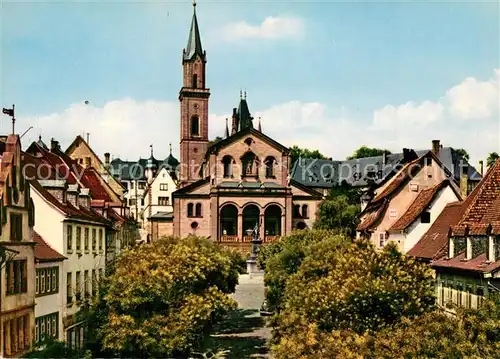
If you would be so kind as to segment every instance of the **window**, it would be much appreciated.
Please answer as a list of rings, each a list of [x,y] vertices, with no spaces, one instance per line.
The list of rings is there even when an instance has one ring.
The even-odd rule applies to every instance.
[[[160,191],[168,191],[168,184],[166,183],[161,183],[160,186]]]
[[[472,307],[472,287],[471,285],[467,285],[466,294],[466,306],[465,304],[466,309],[471,309]]]
[[[194,206],[193,203],[188,203],[187,210],[187,216],[189,217],[193,217],[193,210]]]
[[[439,300],[440,298],[439,304],[443,306],[445,305],[445,289],[446,283],[443,281],[441,281],[440,296]]]
[[[130,182],[131,188],[132,189],[134,189],[134,181],[132,181]]]
[[[67,343],[66,343],[68,347],[75,350],[79,350],[82,348],[84,336],[84,328],[81,326],[76,326],[71,328],[66,331],[67,335]]]
[[[158,197],[158,205],[163,206],[168,206],[169,204],[169,197]]]
[[[199,117],[197,116],[193,116],[191,119],[191,135],[194,136],[199,136]]]
[[[72,252],[72,248],[73,242],[72,244],[73,236],[73,228],[71,225],[67,225],[67,252],[70,253]]]
[[[66,286],[67,294],[67,304],[72,304],[72,292],[73,294],[72,287],[72,274],[73,273],[69,272],[67,274]]]
[[[431,219],[431,216],[429,211],[423,211],[421,214],[421,223],[430,223]]]
[[[81,299],[81,272],[79,271],[76,272],[75,285],[75,294],[77,302],[79,302]]]
[[[197,217],[202,217],[202,205],[201,203],[197,203],[195,209],[196,218]]]
[[[249,146],[251,146],[253,142],[252,138],[249,137],[245,139],[244,143]]]
[[[265,161],[266,171],[266,178],[274,178],[274,168],[276,161],[274,157],[267,157]]]
[[[92,294],[95,295],[96,295],[97,291],[97,283],[96,270],[94,269],[92,269],[92,279],[91,277],[92,283]]]
[[[257,173],[257,167],[258,163],[257,158],[252,152],[247,152],[242,158],[242,164],[243,170],[242,175],[245,176],[255,176]]]
[[[22,316],[8,320],[3,321],[3,345],[4,355],[14,357],[19,353],[29,348],[31,340],[30,339],[30,318],[29,314],[27,314]]]
[[[300,209],[300,205],[294,205],[293,213],[293,217],[296,218],[300,218],[301,216]]]
[[[386,239],[386,234],[384,231],[383,233],[379,233],[379,247],[383,247],[387,238]]]
[[[84,232],[84,244],[85,252],[89,252],[89,228],[87,227],[85,227]]]
[[[103,229],[99,229],[99,251],[102,251],[103,245]]]
[[[77,252],[81,252],[81,227],[77,226],[76,229],[76,250]]]
[[[228,156],[224,156],[222,160],[223,164],[223,177],[226,178],[232,178],[233,176],[232,169],[233,159],[231,156],[227,155]]]
[[[193,74],[192,79],[192,88],[196,89],[197,87],[197,74]]]
[[[131,206],[135,206],[136,204],[136,199],[129,199],[129,205]]]
[[[191,224],[191,228],[194,229],[198,228],[198,223],[196,222],[192,222]]]
[[[389,214],[390,219],[394,219],[397,218],[397,210],[395,209],[390,209]]]
[[[97,231],[94,227],[92,230],[92,250],[94,253],[97,249]]]
[[[21,241],[23,236],[22,231],[22,215],[13,213],[11,213],[10,216],[10,237],[11,241]]]
[[[89,272],[90,271],[86,270],[84,272],[84,298],[86,298],[90,296],[89,287],[89,282],[88,284],[89,278]]]
[[[145,204],[145,199],[143,198],[141,198],[141,206],[144,206]]]
[[[425,160],[425,165],[427,166],[431,166],[432,164],[432,158],[430,157],[426,157]]]
[[[302,217],[304,218],[308,218],[308,205],[304,205],[306,204],[302,205]]]
[[[36,270],[35,286],[35,294],[38,295],[40,290],[40,283],[39,272],[37,271]]]
[[[8,261],[5,268],[6,276],[6,294],[11,295],[9,294],[27,293],[27,260],[15,260],[13,261]]]
[[[463,284],[459,283],[458,283],[456,287],[457,291],[457,305],[462,307],[463,306],[465,305],[465,294],[463,291],[464,289]]]
[[[141,190],[145,188],[146,184],[146,182],[142,181],[138,183],[138,189],[142,189]]]
[[[58,321],[59,313],[55,312],[50,314],[39,317],[35,319],[35,342],[37,343],[42,341],[48,338],[56,338],[57,340],[58,334],[58,329],[59,319]]]

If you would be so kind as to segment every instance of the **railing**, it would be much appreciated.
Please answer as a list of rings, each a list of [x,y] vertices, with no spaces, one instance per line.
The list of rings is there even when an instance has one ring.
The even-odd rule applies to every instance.
[[[241,238],[237,235],[222,235],[220,238],[219,242],[230,243],[251,243],[253,238],[254,237],[246,235]],[[269,235],[264,237],[263,242],[264,243],[270,243],[275,241],[281,236],[269,236]]]

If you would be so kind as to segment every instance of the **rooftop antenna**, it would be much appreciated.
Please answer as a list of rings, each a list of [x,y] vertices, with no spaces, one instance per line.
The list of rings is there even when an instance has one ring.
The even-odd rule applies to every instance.
[[[90,133],[87,132],[86,135],[86,141],[89,146],[89,139]]]

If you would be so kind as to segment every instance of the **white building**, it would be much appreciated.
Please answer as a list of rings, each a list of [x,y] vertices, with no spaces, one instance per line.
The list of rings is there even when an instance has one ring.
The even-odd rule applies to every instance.
[[[36,272],[35,277],[35,344],[40,342],[49,337],[58,340],[63,340],[64,336],[63,327],[63,318],[65,306],[63,291],[63,263],[66,258],[51,247],[46,242],[38,233],[34,232],[33,239],[36,243],[35,250],[35,268]]]
[[[66,179],[60,179],[62,171],[55,171],[60,160],[55,154],[50,154],[42,149],[38,148],[39,152],[35,155],[24,153],[27,175],[30,180],[31,188],[31,197],[34,202],[36,222],[34,228],[50,247],[67,258],[63,263],[60,273],[60,290],[62,297],[62,327],[63,337],[71,348],[79,349],[83,341],[84,329],[81,323],[77,321],[77,314],[85,300],[89,300],[96,289],[98,280],[104,276],[106,259],[106,237],[112,229],[112,222],[95,211],[91,207],[91,198],[88,188],[80,188],[74,173],[69,172],[63,173]],[[56,312],[57,303],[53,309],[43,309],[52,313]],[[32,148],[31,153],[36,152],[37,148]]]

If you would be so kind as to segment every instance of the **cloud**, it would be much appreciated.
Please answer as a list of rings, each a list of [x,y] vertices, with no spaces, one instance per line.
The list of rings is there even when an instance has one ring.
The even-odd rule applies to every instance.
[[[487,119],[499,112],[500,100],[500,69],[496,69],[494,75],[491,80],[483,82],[479,81],[474,78],[470,77],[463,81],[463,82],[447,91],[446,98],[448,102],[449,110],[450,114],[459,118],[468,120],[483,119]]]
[[[459,84],[449,89],[443,97],[434,102],[428,100],[418,104],[411,102],[401,105],[388,105],[373,112],[373,125],[378,128],[385,129],[389,129],[398,126],[410,125],[414,127],[427,127],[443,121],[472,120],[498,120],[500,99],[500,70],[496,69],[492,78],[486,81],[480,81],[472,77],[467,78]]]
[[[223,27],[222,32],[224,38],[229,41],[234,41],[242,39],[247,39],[251,38],[256,39],[271,39],[294,38],[300,37],[304,31],[304,22],[301,18],[285,16],[276,16],[278,17],[268,16],[262,23],[257,25],[253,25],[243,21],[231,23]]]
[[[374,111],[372,119],[354,118],[323,103],[294,100],[264,109],[250,107],[256,127],[260,117],[264,133],[286,146],[296,145],[307,148],[319,150],[328,157],[343,159],[362,145],[389,149],[394,152],[400,152],[403,148],[430,149],[432,140],[439,139],[443,145],[468,149],[473,164],[486,157],[489,152],[500,150],[498,115],[491,110],[490,117],[479,121],[468,121],[448,115],[452,106],[444,98],[436,102],[427,101],[417,104],[410,102],[399,106],[389,105]],[[108,151],[115,157],[131,160],[149,156],[149,145],[153,144],[156,158],[168,157],[169,143],[173,143],[173,155],[179,158],[179,103],[175,101],[137,101],[130,98],[107,103],[101,108],[76,103],[60,113],[43,116],[19,117],[17,128],[34,127],[22,140],[25,147],[41,133],[47,144],[53,136],[66,148],[77,135],[90,131],[90,145],[101,156]],[[226,118],[231,122],[231,111],[220,114],[211,114],[209,118],[209,135],[211,139],[224,134]],[[470,110],[477,109],[477,115],[470,113],[471,118],[484,116],[484,106],[469,106]],[[458,86],[469,84],[467,79]]]

